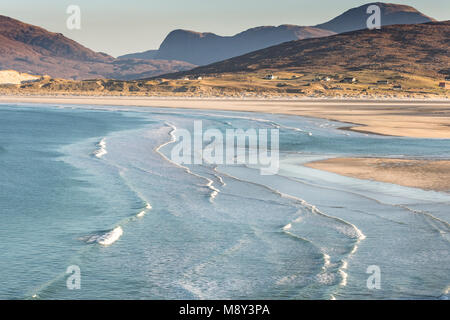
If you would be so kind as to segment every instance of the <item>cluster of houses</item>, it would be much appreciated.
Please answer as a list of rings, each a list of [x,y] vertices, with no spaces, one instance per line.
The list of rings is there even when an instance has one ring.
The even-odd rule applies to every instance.
[[[187,76],[185,77],[179,80],[189,81],[192,80],[201,80],[204,78],[201,76]]]
[[[377,85],[388,85],[390,84],[389,80],[378,80],[377,83]],[[399,84],[394,84],[392,88],[393,90],[397,91],[402,90],[402,86]]]
[[[337,78],[330,76],[324,76],[320,77],[317,77],[313,80],[311,81],[316,82],[322,81],[327,82]],[[359,82],[358,81],[356,77],[345,77],[339,82],[342,83],[347,83],[351,84]],[[444,88],[448,87],[446,82],[450,81],[450,76],[446,76],[444,81],[440,82],[439,85],[440,88]],[[276,80],[278,77],[272,74],[268,74],[262,79],[269,80]],[[390,84],[389,80],[378,80],[376,84],[379,85],[388,85]],[[396,91],[402,90],[402,86],[399,84],[393,84],[392,89]],[[298,78],[298,76],[292,76],[293,79]]]
[[[334,79],[334,80],[338,80],[340,79],[336,76],[324,76],[320,77],[316,77],[313,81],[314,82],[329,82]],[[355,83],[357,82],[357,78],[353,77],[346,77],[339,81],[342,83]]]

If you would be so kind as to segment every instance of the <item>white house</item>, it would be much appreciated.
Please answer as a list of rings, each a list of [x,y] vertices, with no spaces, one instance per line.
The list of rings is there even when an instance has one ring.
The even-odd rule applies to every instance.
[[[346,77],[340,82],[347,83],[354,83],[358,80],[354,77]]]
[[[264,79],[269,80],[274,80],[278,78],[272,74],[268,74],[270,75],[266,75],[264,78]]]

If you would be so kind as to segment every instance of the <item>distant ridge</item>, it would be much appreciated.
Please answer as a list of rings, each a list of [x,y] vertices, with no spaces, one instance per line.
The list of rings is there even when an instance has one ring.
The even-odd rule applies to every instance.
[[[335,34],[332,32],[311,27],[303,27],[291,25],[282,25],[277,27],[268,26],[253,28],[231,37],[225,37],[219,36],[213,33],[201,33],[185,30],[176,30],[171,32],[163,42],[155,55],[155,58],[162,59],[187,61],[194,64],[201,65],[206,64],[236,56],[249,52],[288,41],[316,37],[322,37]]]
[[[380,6],[383,26],[395,24],[417,24],[435,21],[435,20],[421,13],[412,7],[408,6],[388,3],[374,2],[347,11],[335,18],[325,23],[312,27],[307,27],[294,25],[268,26],[256,27],[230,37],[225,37],[207,32],[203,33],[181,29],[170,32],[163,42],[158,50],[152,50],[141,53],[125,55],[118,58],[162,59],[186,61],[198,65],[205,65],[245,54],[254,51],[289,41],[324,37],[340,33],[365,29],[368,16],[366,12],[368,6],[375,4]]]
[[[151,60],[156,58],[156,54],[158,53],[158,50],[149,50],[147,51],[123,55],[118,58],[123,59],[138,59]]]
[[[367,8],[371,5],[376,5],[380,7],[381,15],[381,25],[384,26],[399,24],[418,24],[436,21],[436,20],[423,14],[411,6],[388,3],[377,2],[373,2],[347,11],[335,18],[325,23],[317,25],[315,27],[328,30],[337,33],[341,33],[365,29],[367,28]]]
[[[163,75],[162,78],[176,79],[182,77],[194,75],[199,76],[217,76],[227,73],[254,73],[260,70],[270,70],[275,73],[285,71],[301,73],[308,73],[319,72],[331,74],[338,73],[342,74],[363,71],[386,71],[404,73],[420,76],[438,77],[443,74],[447,74],[450,63],[450,21],[411,25],[404,25],[386,26],[379,30],[361,30],[336,35],[325,38],[307,39],[288,42],[244,55],[198,68],[185,72]]]

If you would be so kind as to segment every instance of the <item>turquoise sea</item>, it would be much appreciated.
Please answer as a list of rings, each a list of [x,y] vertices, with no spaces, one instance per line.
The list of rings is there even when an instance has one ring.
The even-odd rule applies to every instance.
[[[0,299],[448,299],[450,288],[450,194],[403,187],[390,184],[349,178],[304,167],[301,163],[338,156],[364,156],[450,159],[450,139],[414,139],[370,135],[339,130],[345,124],[319,119],[254,113],[101,106],[13,105],[2,104],[0,110]],[[257,167],[242,165],[218,165],[204,164],[179,166],[168,160],[180,129],[192,131],[195,120],[201,120],[204,128],[227,129],[280,129],[280,169],[277,175],[261,175]],[[68,290],[66,268],[74,265],[80,268],[80,290]],[[370,265],[380,269],[379,289],[367,288]]]

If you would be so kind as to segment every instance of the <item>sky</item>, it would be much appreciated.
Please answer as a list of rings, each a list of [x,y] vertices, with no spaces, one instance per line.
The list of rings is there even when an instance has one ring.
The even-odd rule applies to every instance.
[[[91,49],[115,56],[158,48],[168,33],[175,29],[185,29],[203,32],[211,32],[221,35],[232,35],[256,26],[289,24],[304,25],[315,25],[329,20],[349,9],[372,1],[344,0],[188,0],[25,0],[1,0],[0,5],[0,14],[42,27],[53,32],[59,32]],[[410,5],[427,15],[439,20],[450,20],[450,0],[392,0],[393,3]],[[81,10],[81,30],[69,30],[65,24],[69,16],[66,12],[68,5],[78,5]]]

